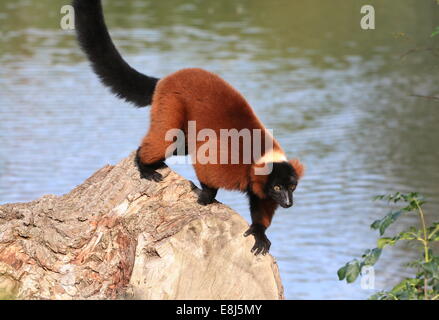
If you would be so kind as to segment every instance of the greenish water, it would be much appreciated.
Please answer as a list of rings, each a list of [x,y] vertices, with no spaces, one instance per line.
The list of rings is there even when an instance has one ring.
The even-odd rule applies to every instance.
[[[430,200],[427,210],[433,218],[439,218],[439,101],[414,97],[410,94],[439,95],[438,78],[439,57],[430,48],[437,46],[439,38],[430,38],[430,33],[439,23],[439,6],[432,0],[345,1],[237,0],[207,1],[104,1],[105,12],[112,36],[128,61],[139,70],[160,77],[184,67],[201,67],[218,73],[243,93],[267,126],[271,128],[289,155],[300,157],[307,167],[307,174],[297,191],[295,207],[278,210],[268,234],[273,243],[271,252],[278,259],[287,299],[360,299],[368,297],[374,290],[362,290],[358,284],[347,285],[337,280],[336,271],[344,263],[373,245],[376,234],[368,229],[369,223],[385,212],[383,206],[370,200],[375,194],[396,191],[420,191]],[[0,3],[0,203],[32,200],[46,193],[66,193],[106,163],[115,163],[136,148],[148,125],[148,109],[137,110],[115,98],[99,84],[78,47],[73,32],[59,29],[60,8],[69,1],[49,0],[7,0]],[[384,255],[376,268],[376,289],[388,288],[407,273],[398,265],[410,259],[412,250],[401,246]],[[249,221],[248,209],[244,195],[221,191],[218,199],[237,210]],[[371,3],[376,9],[376,30],[360,30],[360,6]],[[189,166],[171,164],[173,168],[186,177],[194,179],[194,173]],[[406,225],[417,221],[408,217],[402,220]]]

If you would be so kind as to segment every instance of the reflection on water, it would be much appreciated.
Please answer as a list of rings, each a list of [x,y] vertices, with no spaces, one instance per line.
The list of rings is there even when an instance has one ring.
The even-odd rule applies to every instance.
[[[428,36],[439,22],[439,8],[434,1],[396,0],[367,2],[376,6],[377,30],[360,31],[360,4],[355,1],[318,1],[258,0],[190,1],[184,0],[106,2],[105,9],[112,35],[131,64],[152,75],[163,76],[180,68],[198,66],[219,73],[245,95],[267,127],[271,128],[289,155],[300,157],[307,166],[307,174],[297,191],[294,208],[278,210],[269,233],[273,244],[272,252],[279,262],[287,298],[337,299],[342,298],[365,298],[373,292],[360,289],[359,284],[347,285],[337,280],[336,269],[374,244],[376,234],[368,229],[370,222],[384,213],[382,205],[370,202],[373,195],[385,192],[414,190],[424,193],[431,200],[427,210],[438,218],[439,196],[439,106],[436,101],[410,97],[410,94],[437,94],[438,58],[424,48],[432,47],[437,40]],[[70,190],[106,163],[115,163],[135,149],[147,128],[149,114],[146,109],[137,110],[110,95],[97,81],[76,44],[73,33],[59,30],[59,8],[67,1],[55,0],[7,0],[0,3],[1,38],[0,43],[0,203],[31,200],[47,193],[62,194]],[[398,266],[411,257],[411,251],[402,246],[384,255],[376,270],[376,289],[388,288],[406,273]],[[248,207],[243,195],[221,191],[218,199],[234,208],[249,220]],[[174,165],[170,165],[185,177],[195,179],[190,166]],[[420,48],[418,52],[403,55],[411,48]],[[408,224],[415,221],[407,217],[404,221]]]

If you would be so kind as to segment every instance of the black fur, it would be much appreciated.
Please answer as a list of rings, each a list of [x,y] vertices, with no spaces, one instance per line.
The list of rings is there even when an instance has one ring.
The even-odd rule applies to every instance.
[[[272,171],[268,177],[267,188],[276,184],[285,185],[295,184],[296,186],[298,181],[298,176],[293,167],[290,163],[285,161],[286,162],[279,162],[273,163]]]
[[[163,176],[158,172],[156,170],[167,166],[164,161],[165,160],[161,160],[151,164],[145,164],[141,162],[139,155],[140,147],[137,150],[136,156],[135,158],[135,162],[139,170],[141,177],[151,181],[152,180],[156,182],[159,182],[163,180]]]
[[[253,235],[255,239],[255,243],[251,250],[255,255],[262,254],[264,255],[269,252],[271,246],[271,242],[267,237],[265,233],[266,227],[260,224],[256,223],[252,223],[250,227],[244,234],[245,238],[250,235]],[[258,215],[262,214],[259,205],[260,207],[260,200],[257,196],[252,193],[248,193],[250,204],[250,209],[252,221],[259,221]]]
[[[293,204],[293,193],[298,183],[298,176],[291,164],[287,162],[281,162],[277,163],[273,163],[272,171],[268,178],[268,180],[264,190],[267,195],[272,199],[276,201],[279,205],[285,208],[291,207]],[[274,189],[278,188],[279,190]]]
[[[110,88],[113,93],[129,102],[133,103],[138,107],[143,107],[151,104],[153,95],[158,79],[156,78],[147,76],[130,67],[123,59],[114,45],[109,34],[104,20],[101,2],[100,0],[74,0],[72,4],[75,10],[75,26],[79,43],[85,53],[90,61],[94,71],[103,83]]]
[[[201,182],[200,182],[202,189],[202,190],[199,196],[198,201],[199,204],[206,205],[213,203],[215,199],[218,189],[209,187],[208,186]]]
[[[298,182],[298,176],[291,164],[287,162],[282,162],[278,163],[273,163],[272,171],[269,176],[264,190],[268,198],[285,208],[290,207],[293,203],[293,194]],[[267,214],[264,212],[263,203],[268,200],[261,199],[249,189],[247,193],[249,200],[251,216],[253,222],[249,229],[243,234],[246,236],[253,235],[255,239],[255,243],[251,251],[256,255],[268,253],[271,246],[271,242],[267,237],[265,233],[266,227],[257,222],[262,220],[264,214]]]

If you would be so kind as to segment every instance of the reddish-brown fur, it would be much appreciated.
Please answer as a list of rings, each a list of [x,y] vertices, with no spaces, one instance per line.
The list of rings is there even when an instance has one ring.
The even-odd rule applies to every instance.
[[[202,188],[198,202],[204,205],[212,203],[219,188],[246,192],[249,197],[251,214],[253,223],[245,235],[254,234],[256,242],[252,250],[257,254],[269,252],[270,243],[265,234],[265,230],[270,224],[275,210],[278,204],[287,207],[292,206],[292,192],[298,180],[303,174],[303,167],[298,160],[291,160],[289,166],[279,143],[271,136],[272,144],[266,146],[264,136],[267,131],[242,95],[217,75],[201,69],[185,69],[174,73],[160,80],[140,73],[129,66],[123,59],[113,44],[105,23],[100,0],[74,0],[76,27],[79,43],[89,59],[94,70],[104,84],[110,88],[115,94],[139,107],[144,107],[152,103],[151,114],[151,126],[138,151],[136,161],[142,177],[159,182],[162,176],[154,171],[162,166],[173,141],[165,141],[169,130],[181,129],[185,132],[186,140],[193,138],[188,136],[188,121],[196,122],[196,136],[203,129],[212,130],[218,139],[216,147],[209,150],[216,153],[217,163],[200,163],[198,159],[194,159],[194,167]],[[247,128],[250,140],[249,144],[250,148],[245,148],[242,137],[233,152],[239,154],[238,165],[231,162],[232,144],[228,142],[228,158],[224,165],[219,163],[221,158],[218,151],[224,152],[223,148],[218,145],[221,141],[220,129],[240,131]],[[264,167],[266,163],[273,163],[274,172],[269,175],[257,175],[255,171],[259,165]],[[255,142],[254,130],[259,130],[263,141],[256,141],[260,146],[261,157],[257,156],[253,149]],[[199,151],[204,151],[205,141],[194,141],[196,150],[188,150],[192,157],[196,157]],[[244,156],[244,149],[250,154]],[[189,147],[194,144],[189,140]],[[245,157],[250,162],[244,162]]]
[[[258,129],[265,133],[265,128],[243,96],[229,84],[217,75],[201,69],[194,68],[180,70],[160,80],[154,93],[151,111],[151,125],[148,133],[143,139],[139,153],[140,161],[145,164],[151,164],[166,158],[165,152],[173,142],[165,142],[165,136],[167,131],[171,129],[182,129],[187,135],[188,127],[188,121],[196,121],[197,134],[202,129],[213,129],[219,138],[221,129],[247,129],[251,130]],[[253,223],[258,223],[267,228],[271,223],[272,218],[277,207],[275,201],[267,198],[264,189],[268,177],[264,175],[255,175],[254,168],[262,164],[255,164],[254,158],[250,164],[243,164],[241,156],[239,164],[230,164],[230,143],[228,164],[219,164],[219,155],[217,164],[208,163],[204,165],[195,160],[194,167],[199,181],[213,188],[244,191],[250,190],[258,196],[260,212],[254,219]],[[290,162],[300,179],[303,174],[303,165],[295,158]],[[277,141],[273,138],[273,150],[283,153],[282,149]],[[196,150],[206,142],[197,140]],[[242,139],[240,139],[239,148],[239,154],[242,155]],[[262,155],[266,152],[262,138]]]
[[[258,216],[254,217],[252,223],[255,223],[260,224],[266,228],[268,228],[271,224],[275,211],[278,207],[278,205],[274,200],[268,199],[260,199],[259,202],[261,212]]]
[[[305,168],[303,164],[297,159],[293,159],[289,161],[289,162],[295,170],[296,174],[298,175],[298,179],[301,179],[303,177],[305,170]]]
[[[139,155],[142,163],[149,164],[165,159],[165,151],[173,142],[165,142],[165,136],[167,131],[174,128],[181,129],[187,134],[188,121],[196,121],[197,134],[201,129],[208,128],[214,130],[218,137],[220,137],[220,129],[259,129],[265,132],[265,128],[242,95],[219,76],[201,69],[194,68],[180,70],[160,80],[154,93],[151,111],[151,126],[148,133],[143,140]],[[251,177],[255,177],[251,171],[252,164],[201,164],[196,161],[194,168],[199,180],[211,187],[245,191],[251,183]],[[258,176],[254,192],[262,197],[261,184],[266,177]],[[274,149],[282,152],[281,146],[274,140]],[[197,141],[197,150],[204,142]],[[242,139],[240,139],[240,153],[242,156]],[[262,143],[262,155],[265,150]],[[231,153],[229,149],[229,157]]]

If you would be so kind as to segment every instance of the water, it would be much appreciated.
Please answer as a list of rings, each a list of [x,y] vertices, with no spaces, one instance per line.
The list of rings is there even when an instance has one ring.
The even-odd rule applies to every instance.
[[[375,30],[364,31],[359,28],[361,2],[353,1],[224,0],[220,1],[143,1],[105,2],[106,16],[114,39],[128,61],[139,70],[160,77],[185,67],[202,67],[221,75],[243,93],[267,127],[271,128],[289,155],[301,158],[309,170],[296,192],[296,205],[289,209],[279,209],[268,234],[273,243],[271,252],[278,260],[287,299],[363,299],[372,294],[374,290],[361,290],[359,283],[347,285],[337,280],[336,270],[347,261],[375,245],[376,233],[367,228],[371,222],[385,213],[385,207],[370,200],[376,194],[398,191],[420,191],[428,197],[431,219],[439,217],[439,102],[431,99],[414,98],[411,94],[438,95],[437,80],[439,58],[430,50],[439,40],[428,36],[439,22],[439,8],[434,1],[396,0],[366,2],[375,6],[377,21]],[[69,191],[106,163],[116,163],[134,150],[147,130],[149,118],[147,109],[135,109],[114,97],[96,80],[75,41],[74,33],[59,29],[60,7],[69,1],[51,0],[7,0],[0,2],[0,203],[33,200],[47,193],[62,194]],[[399,265],[413,257],[413,249],[399,246],[383,255],[376,269],[376,289],[389,288],[408,273]],[[218,198],[249,220],[247,200],[238,193],[221,191]],[[184,176],[194,180],[194,174],[190,166],[170,165]],[[417,221],[405,216],[401,228]]]

